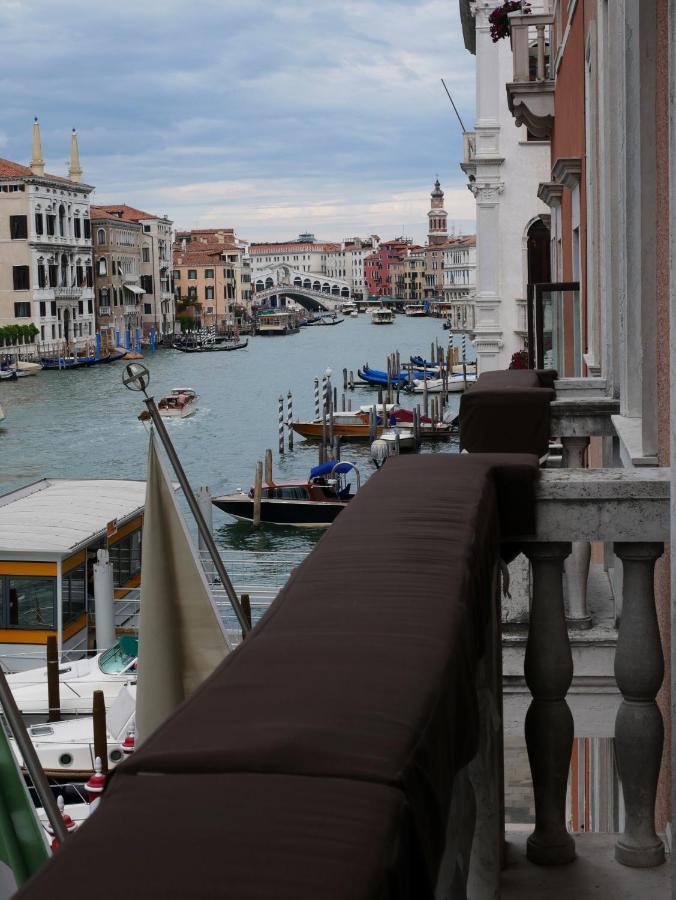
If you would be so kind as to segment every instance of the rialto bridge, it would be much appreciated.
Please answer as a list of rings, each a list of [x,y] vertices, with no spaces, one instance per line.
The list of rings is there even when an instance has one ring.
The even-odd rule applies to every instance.
[[[347,282],[331,278],[315,273],[309,273],[293,269],[285,265],[277,265],[261,271],[252,279],[254,291],[252,299],[257,305],[278,308],[286,307],[289,299],[303,306],[310,311],[334,311],[340,304],[351,300],[351,291]]]

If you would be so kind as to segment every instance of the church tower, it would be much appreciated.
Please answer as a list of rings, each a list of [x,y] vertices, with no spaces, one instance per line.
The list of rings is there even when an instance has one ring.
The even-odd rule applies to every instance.
[[[428,245],[438,245],[443,243],[448,239],[447,226],[447,214],[443,207],[444,192],[441,189],[439,181],[437,177],[431,196],[431,207],[428,213]]]

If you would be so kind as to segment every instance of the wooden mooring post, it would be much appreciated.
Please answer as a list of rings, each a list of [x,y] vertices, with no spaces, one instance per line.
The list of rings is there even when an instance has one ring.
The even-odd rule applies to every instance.
[[[252,615],[250,597],[248,593],[241,594],[241,605],[250,630],[253,628],[252,620]],[[246,632],[242,631],[242,640],[246,638],[247,634]]]
[[[101,770],[105,775],[108,771],[107,729],[106,722],[106,712],[103,690],[97,690],[93,692],[93,705],[92,709],[93,725],[94,757],[100,759],[101,763]]]
[[[273,472],[272,449],[266,449],[265,454],[265,458],[264,477],[265,483],[269,485],[273,483]]]
[[[284,397],[280,393],[278,401],[278,427],[279,449],[279,454],[284,455]]]
[[[294,443],[293,420],[293,400],[290,388],[287,394],[287,438],[289,451],[293,451]]]
[[[253,519],[252,523],[254,528],[259,528],[261,523],[261,500],[262,492],[263,470],[263,462],[257,461],[254,487],[253,510]]]
[[[48,709],[48,721],[53,722],[60,721],[60,695],[59,672],[59,664],[57,639],[55,635],[49,635],[47,638],[47,665]]]

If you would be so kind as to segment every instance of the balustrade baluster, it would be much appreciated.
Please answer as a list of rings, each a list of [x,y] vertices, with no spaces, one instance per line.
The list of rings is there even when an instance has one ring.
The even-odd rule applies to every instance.
[[[545,25],[536,24],[537,38],[537,81],[545,81]]]
[[[582,542],[573,542],[571,554],[564,563],[566,578],[568,611],[566,618],[568,627],[580,630],[591,628],[592,621],[587,602],[587,587],[591,556],[591,544],[587,541]],[[590,440],[588,436],[568,436],[560,438],[563,448],[562,466],[566,468],[583,468],[584,454]]]
[[[618,770],[623,790],[625,806],[625,831],[615,846],[615,857],[622,864],[634,867],[656,866],[665,861],[664,847],[655,830],[655,801],[663,744],[664,730],[662,716],[654,700],[664,677],[664,662],[655,607],[654,586],[654,566],[663,551],[662,543],[622,543],[614,543],[614,552],[623,562],[623,604],[615,660],[615,675],[623,700],[617,714],[615,729],[615,744]]]
[[[566,829],[566,793],[574,730],[572,715],[565,698],[573,677],[573,665],[565,618],[562,586],[563,562],[572,549],[569,542],[526,544],[525,552],[531,562],[533,578],[532,601],[524,668],[526,681],[533,698],[526,716],[525,733],[533,783],[535,806],[535,829],[527,842],[527,855],[532,862],[544,865],[566,864],[575,858],[575,842]]]

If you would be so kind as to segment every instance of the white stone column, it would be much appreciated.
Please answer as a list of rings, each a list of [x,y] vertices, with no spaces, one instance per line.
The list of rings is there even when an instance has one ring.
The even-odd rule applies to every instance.
[[[531,562],[533,577],[533,594],[524,669],[526,682],[533,698],[526,716],[525,733],[533,784],[535,807],[535,829],[527,841],[527,856],[532,862],[543,865],[556,865],[571,862],[575,857],[575,844],[566,827],[566,792],[574,732],[573,717],[566,701],[566,695],[572,681],[573,665],[565,619],[562,587],[563,561],[570,552],[571,544],[562,542],[526,544],[525,552]]]
[[[615,553],[623,562],[623,606],[615,658],[615,675],[623,700],[617,715],[615,730],[615,743],[618,771],[622,785],[626,812],[624,833],[615,845],[615,857],[622,864],[634,867],[656,866],[665,861],[664,846],[655,831],[655,800],[664,739],[663,721],[655,700],[664,676],[664,662],[655,607],[654,584],[654,566],[664,549],[661,543],[622,543],[614,543]]]
[[[572,544],[571,554],[565,561],[567,611],[566,620],[569,628],[581,630],[592,628],[592,620],[587,603],[587,586],[591,556],[591,544],[587,541],[577,541]],[[573,468],[583,468],[584,453],[589,443],[589,436],[561,437],[563,449],[562,467]]]
[[[95,628],[97,652],[101,652],[113,646],[116,641],[114,617],[114,592],[113,567],[109,560],[109,552],[103,548],[97,551],[97,562],[93,567],[94,592],[95,608]]]

